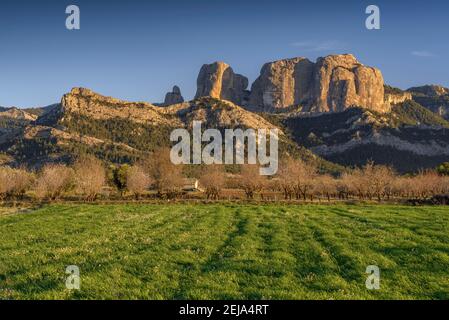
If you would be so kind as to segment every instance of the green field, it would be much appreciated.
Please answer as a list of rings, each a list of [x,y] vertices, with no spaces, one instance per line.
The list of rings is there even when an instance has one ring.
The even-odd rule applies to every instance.
[[[53,205],[30,211],[0,214],[0,299],[449,299],[449,208],[363,205],[303,205],[214,205]],[[81,291],[71,291],[65,288],[65,268],[69,265],[78,265],[81,272]],[[378,265],[381,271],[381,290],[368,290],[365,286],[367,265]]]

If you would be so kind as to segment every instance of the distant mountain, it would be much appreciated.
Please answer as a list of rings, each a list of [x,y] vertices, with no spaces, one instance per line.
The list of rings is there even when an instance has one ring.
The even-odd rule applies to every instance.
[[[2,136],[8,133],[16,132],[22,129],[26,126],[30,124],[38,118],[38,117],[23,110],[15,108],[4,108],[0,110],[0,140]]]
[[[4,111],[0,111],[0,118],[6,118],[19,120],[30,121],[34,121],[38,118],[37,116],[26,111],[21,109],[13,108],[10,108],[6,109],[2,110]]]
[[[278,127],[262,117],[230,102],[207,97],[166,107],[159,107],[143,102],[134,103],[103,96],[87,89],[76,88],[63,97],[61,103],[48,110],[35,121],[7,134],[0,136],[0,151],[14,158],[17,163],[24,163],[30,166],[38,167],[47,162],[70,162],[80,153],[89,152],[109,162],[120,163],[137,161],[159,146],[171,146],[169,139],[172,130],[178,128],[191,128],[194,120],[204,122],[203,129],[216,128],[222,130],[230,128],[273,128]],[[343,169],[318,157],[308,150],[298,145],[282,133],[282,128],[277,128],[281,131],[280,144],[280,151],[316,164],[327,171],[338,171]]]
[[[434,112],[448,120],[449,120],[449,89],[441,86],[435,85],[426,85],[426,86],[410,88],[411,89],[406,90],[413,95],[413,100],[430,110]]]
[[[313,63],[305,58],[284,59],[264,64],[258,78],[248,91],[248,79],[237,73],[226,63],[220,62],[203,65],[198,75],[196,96],[193,101],[185,102],[177,85],[166,96],[164,103],[130,102],[104,96],[84,88],[76,88],[62,97],[61,102],[47,107],[26,109],[0,108],[0,157],[16,165],[28,165],[36,168],[47,162],[71,162],[79,154],[89,152],[108,162],[117,163],[138,161],[158,147],[171,145],[169,138],[173,128],[191,128],[193,120],[202,120],[204,127],[224,130],[228,128],[279,128],[281,156],[290,155],[318,165],[323,171],[336,172],[343,170],[343,166],[360,166],[371,160],[377,163],[391,165],[402,173],[432,167],[449,160],[449,89],[439,86],[415,87],[405,91],[385,84],[380,70],[363,65],[351,54],[326,56]]]
[[[449,89],[439,85],[424,85],[426,86],[417,87],[413,87],[407,90],[407,91],[412,93],[416,95],[433,96],[440,96],[449,94]]]
[[[412,101],[407,101],[392,107],[391,113],[381,114],[367,109],[355,108],[339,113],[305,117],[304,116],[288,117],[282,121],[289,130],[298,144],[303,145],[325,159],[346,166],[359,166],[365,164],[368,160],[372,160],[376,163],[391,165],[401,172],[415,171],[420,169],[433,167],[449,159],[449,122]]]
[[[50,111],[57,106],[59,105],[57,104],[53,104],[48,106],[43,107],[27,108],[21,109],[23,110],[30,114],[32,114],[38,116],[38,117]]]

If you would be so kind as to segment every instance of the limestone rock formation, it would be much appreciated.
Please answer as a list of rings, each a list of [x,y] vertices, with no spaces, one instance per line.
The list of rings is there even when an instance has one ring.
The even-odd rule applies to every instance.
[[[313,73],[313,63],[305,58],[293,58],[265,64],[262,68],[260,76],[252,85],[249,103],[249,107],[255,107],[256,110],[261,108],[264,111],[292,106],[307,98]]]
[[[162,112],[163,108],[157,107],[151,104],[144,102],[129,102],[114,98],[104,96],[84,88],[73,88],[70,93],[64,95],[61,101],[59,108],[55,108],[53,111],[38,119],[38,124],[45,124],[53,118],[58,119],[69,117],[73,114],[81,115],[90,119],[95,120],[124,119],[128,119],[138,123],[143,123],[157,125],[172,125],[172,120],[166,118]]]
[[[179,87],[178,86],[174,86],[172,92],[168,92],[165,97],[164,104],[166,106],[185,102],[184,101],[184,99],[182,95],[181,96],[181,91]]]
[[[394,105],[402,103],[408,100],[412,100],[412,94],[408,92],[404,92],[400,93],[386,93],[385,96],[385,103],[387,103],[389,105]]]
[[[253,83],[249,104],[250,109],[262,111],[269,111],[296,106],[300,106],[304,112],[339,112],[354,106],[362,107],[380,112],[389,112],[389,106],[384,100],[384,82],[381,72],[377,69],[364,66],[352,55],[347,54],[343,55],[333,55],[318,59],[315,64],[304,57],[277,61],[264,65],[258,79]]]
[[[227,64],[223,62],[215,62],[215,63],[203,65],[199,73],[197,81],[197,90],[195,99],[206,96],[224,100],[227,100],[239,105],[245,104],[245,102],[249,94],[246,90],[248,86],[248,79],[242,75],[234,73],[233,69]]]

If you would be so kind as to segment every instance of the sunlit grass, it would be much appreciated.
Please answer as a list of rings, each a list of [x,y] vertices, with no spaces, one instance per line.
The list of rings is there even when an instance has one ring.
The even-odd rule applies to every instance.
[[[52,205],[28,213],[0,215],[0,299],[289,299],[449,299],[449,209],[442,207],[366,206],[320,206],[230,205]],[[78,265],[81,271],[81,291],[71,291],[65,288],[65,268],[69,265]],[[367,265],[378,265],[381,271],[381,289],[373,292],[365,287]]]

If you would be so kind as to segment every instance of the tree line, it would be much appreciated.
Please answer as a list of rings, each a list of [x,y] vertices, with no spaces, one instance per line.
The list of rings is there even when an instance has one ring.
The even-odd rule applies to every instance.
[[[186,177],[198,179],[202,197],[211,200],[227,199],[230,190],[238,193],[245,199],[276,200],[329,201],[336,199],[343,200],[367,200],[386,201],[396,199],[427,199],[437,195],[449,194],[449,164],[442,164],[435,170],[423,171],[413,175],[398,175],[391,167],[378,165],[371,162],[360,168],[350,169],[336,176],[320,172],[316,166],[297,159],[287,158],[280,162],[278,175],[271,177],[260,176],[258,165],[242,165],[237,172],[226,170],[225,166],[218,165],[204,166],[193,172],[186,173],[186,167],[172,164],[170,160],[170,149],[161,147],[145,159],[134,164],[115,165],[105,166],[103,162],[93,156],[87,155],[79,157],[72,165],[58,164],[47,164],[37,171],[32,171],[22,168],[0,167],[0,201],[9,200],[22,200],[26,198],[51,201],[70,198],[94,201],[101,197],[112,197],[125,198],[131,196],[137,200],[147,197],[172,199],[186,195],[182,188],[186,183]]]

